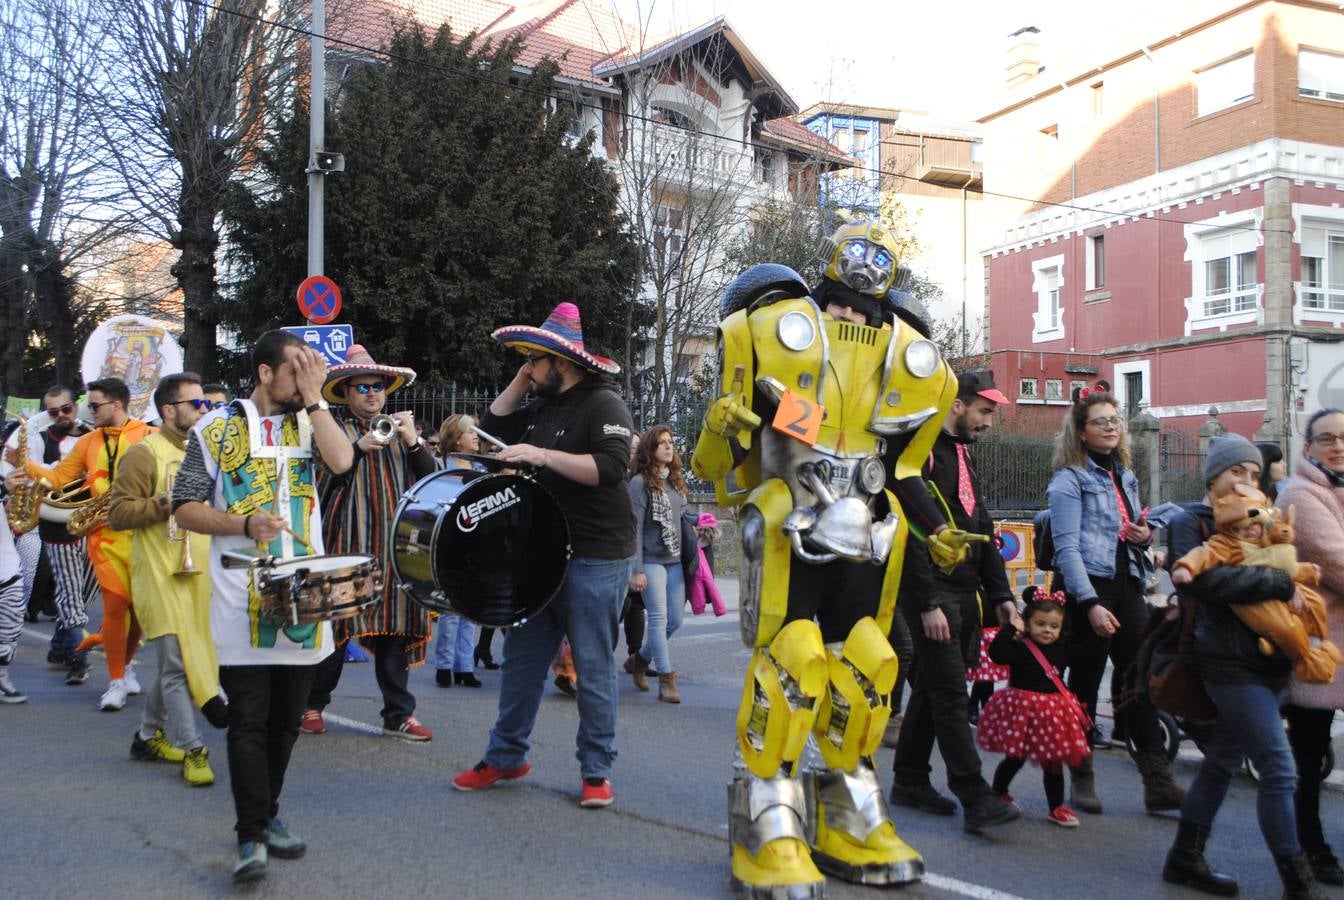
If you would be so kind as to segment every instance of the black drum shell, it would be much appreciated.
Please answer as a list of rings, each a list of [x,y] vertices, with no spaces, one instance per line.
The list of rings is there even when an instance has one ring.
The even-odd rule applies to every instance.
[[[489,628],[521,624],[546,606],[562,586],[570,557],[569,528],[563,512],[551,493],[533,480],[515,475],[487,474],[465,469],[443,469],[424,477],[404,494],[396,511],[393,538],[393,569],[399,585],[415,602],[435,613],[455,613]]]

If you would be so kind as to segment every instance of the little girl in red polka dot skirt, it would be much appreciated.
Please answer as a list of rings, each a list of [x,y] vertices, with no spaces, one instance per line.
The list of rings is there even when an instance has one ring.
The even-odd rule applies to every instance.
[[[1028,761],[1041,767],[1051,822],[1066,827],[1078,827],[1078,816],[1064,804],[1063,766],[1078,766],[1091,752],[1086,733],[1091,724],[1076,697],[1064,687],[1057,672],[1069,664],[1067,641],[1062,639],[1065,620],[1062,591],[1047,595],[1040,587],[1031,587],[1024,592],[1025,607],[1022,614],[1026,634],[1020,634],[1012,624],[1003,625],[988,649],[991,660],[1009,667],[1009,687],[993,694],[980,716],[977,739],[983,750],[1006,755],[994,774],[993,789],[1011,803],[1010,782]]]

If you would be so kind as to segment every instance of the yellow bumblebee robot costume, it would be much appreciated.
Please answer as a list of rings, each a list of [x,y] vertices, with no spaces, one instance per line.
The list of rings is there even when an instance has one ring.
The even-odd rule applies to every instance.
[[[884,223],[864,220],[842,226],[824,245],[825,277],[811,293],[799,275],[783,265],[756,265],[737,278],[722,298],[719,330],[720,394],[707,411],[692,463],[696,475],[715,482],[720,504],[741,506],[740,618],[743,642],[753,649],[736,723],[740,756],[728,793],[733,885],[747,897],[821,897],[824,891],[823,871],[857,883],[900,884],[919,879],[924,871],[921,856],[897,837],[871,760],[886,727],[899,663],[887,637],[900,583],[908,528],[887,480],[894,477],[904,496],[921,498],[923,521],[942,521],[919,476],[958,387],[953,371],[940,357],[918,301],[899,290],[898,248]],[[927,538],[932,560],[949,566],[965,556],[966,534],[945,528]],[[812,736],[817,750],[804,753]]]

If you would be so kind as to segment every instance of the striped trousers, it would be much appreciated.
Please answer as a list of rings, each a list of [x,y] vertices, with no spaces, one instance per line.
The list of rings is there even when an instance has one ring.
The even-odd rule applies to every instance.
[[[15,546],[19,556],[22,581],[23,603],[26,610],[30,600],[43,544],[36,530],[31,530],[14,538]]]
[[[21,575],[16,575],[0,584],[0,664],[7,664],[12,660],[23,625],[27,606],[23,594],[23,580]]]
[[[87,607],[95,601],[100,593],[88,552],[86,539],[68,543],[44,542],[52,568],[56,589],[56,602],[58,613],[58,627],[74,635],[88,623]]]

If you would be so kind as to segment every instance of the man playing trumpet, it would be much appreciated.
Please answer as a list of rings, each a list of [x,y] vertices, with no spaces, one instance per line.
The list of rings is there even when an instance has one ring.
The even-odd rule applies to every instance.
[[[204,398],[199,375],[186,372],[163,377],[152,397],[163,423],[161,430],[128,450],[109,496],[109,527],[132,533],[131,584],[138,619],[157,656],[157,677],[147,692],[140,727],[130,746],[131,758],[180,764],[183,779],[189,786],[206,786],[214,783],[206,748],[196,724],[193,707],[201,707],[218,728],[227,724],[227,709],[219,698],[218,661],[210,633],[210,578],[202,573],[208,568],[209,536],[189,533],[175,524],[170,513],[173,482],[185,456],[186,439],[195,423],[212,405]]]
[[[322,394],[331,404],[348,407],[336,419],[354,448],[354,463],[346,473],[336,474],[324,465],[318,468],[319,498],[324,511],[324,539],[329,552],[374,555],[385,574],[381,597],[357,616],[333,623],[337,647],[354,638],[373,650],[376,679],[383,697],[383,734],[411,741],[429,741],[433,733],[414,717],[415,699],[408,689],[409,668],[423,661],[429,636],[428,613],[401,590],[392,574],[392,533],[396,507],[403,492],[436,468],[435,459],[420,443],[412,412],[383,415],[388,395],[415,380],[412,369],[377,364],[363,346],[352,345],[344,364],[330,368]],[[341,676],[345,655],[339,649],[320,664],[301,726],[306,733],[319,734],[326,730],[322,715]]]

